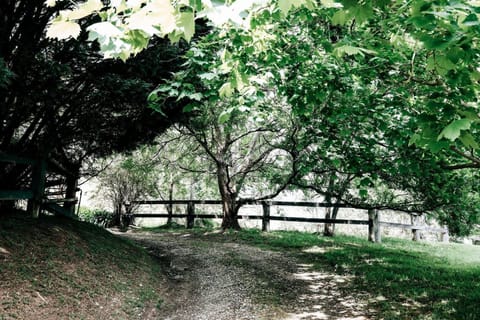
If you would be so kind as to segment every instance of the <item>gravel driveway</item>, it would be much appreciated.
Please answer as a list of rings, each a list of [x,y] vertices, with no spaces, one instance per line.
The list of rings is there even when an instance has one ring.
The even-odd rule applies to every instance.
[[[347,294],[342,288],[348,280],[337,275],[312,272],[310,266],[299,263],[296,258],[284,253],[265,250],[243,244],[226,241],[216,241],[198,234],[180,233],[168,233],[131,232],[120,235],[135,241],[148,249],[164,267],[168,278],[165,306],[161,309],[163,320],[209,320],[286,319],[290,320],[303,319],[371,319],[365,315],[365,306],[359,297]]]

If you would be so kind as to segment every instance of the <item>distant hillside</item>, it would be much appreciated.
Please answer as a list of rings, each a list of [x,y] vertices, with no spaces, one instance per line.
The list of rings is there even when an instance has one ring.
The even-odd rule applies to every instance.
[[[9,319],[155,319],[163,303],[162,296],[164,279],[160,265],[141,248],[102,229],[86,223],[53,217],[45,217],[35,220],[23,213],[19,212],[14,214],[0,214],[0,320]]]

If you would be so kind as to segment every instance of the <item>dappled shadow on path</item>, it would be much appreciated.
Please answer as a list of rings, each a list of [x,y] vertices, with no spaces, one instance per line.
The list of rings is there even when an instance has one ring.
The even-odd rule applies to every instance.
[[[297,271],[293,276],[298,281],[303,282],[305,290],[297,299],[297,306],[295,311],[289,313],[285,320],[318,320],[322,319],[365,320],[374,318],[374,310],[369,310],[367,305],[368,299],[366,294],[362,294],[358,292],[352,292],[348,288],[354,276],[336,274],[325,271],[315,271],[312,264],[300,264],[297,265]]]
[[[297,257],[286,252],[279,252],[261,249],[242,243],[238,243],[227,237],[206,237],[202,235],[175,233],[156,234],[139,233],[122,235],[146,247],[159,260],[169,280],[165,294],[166,302],[162,310],[162,319],[179,320],[235,320],[256,320],[260,319],[277,320],[315,320],[328,319],[365,320],[374,318],[374,312],[367,307],[368,296],[350,289],[353,276],[337,274],[333,271],[317,271],[314,265],[304,263]],[[323,254],[328,251],[338,249],[331,247],[311,247],[302,251],[306,254]]]

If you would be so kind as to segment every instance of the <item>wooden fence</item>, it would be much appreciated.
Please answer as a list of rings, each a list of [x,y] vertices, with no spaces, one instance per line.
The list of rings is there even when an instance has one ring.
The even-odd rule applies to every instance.
[[[41,210],[46,210],[54,214],[75,217],[75,205],[77,201],[76,197],[78,177],[67,170],[53,160],[28,158],[4,153],[0,153],[0,163],[6,163],[14,166],[21,165],[25,166],[27,170],[31,170],[31,180],[30,187],[24,189],[8,190],[0,190],[0,201],[5,201],[28,200],[27,210],[35,217],[40,215]],[[66,186],[65,190],[52,196],[48,193],[49,188],[62,184]],[[64,179],[57,181],[47,181],[47,172],[54,172],[64,177]],[[58,205],[63,203],[63,206]]]
[[[271,215],[271,206],[291,206],[296,207],[319,208],[335,207],[342,208],[353,208],[345,204],[330,204],[318,202],[301,202],[279,201],[252,201],[244,204],[248,205],[258,205],[262,207],[262,215],[258,215],[242,214],[238,215],[238,219],[253,220],[262,220],[262,231],[268,232],[270,229],[270,221],[300,222],[313,223],[325,223],[355,225],[363,225],[368,226],[368,237],[371,242],[381,242],[381,231],[383,227],[398,228],[412,230],[413,236],[413,240],[419,240],[422,231],[440,233],[442,241],[449,242],[448,229],[444,228],[434,228],[424,225],[417,224],[418,219],[414,216],[414,224],[405,224],[380,221],[381,211],[374,209],[368,210],[368,220],[344,219],[334,219],[303,217],[277,216]],[[218,200],[147,200],[143,201],[136,201],[127,205],[172,205],[177,204],[186,205],[186,212],[182,214],[146,213],[133,213],[133,218],[186,218],[186,228],[193,228],[194,224],[196,218],[205,219],[219,219],[221,216],[210,214],[196,214],[195,209],[197,205],[220,205],[223,203]]]

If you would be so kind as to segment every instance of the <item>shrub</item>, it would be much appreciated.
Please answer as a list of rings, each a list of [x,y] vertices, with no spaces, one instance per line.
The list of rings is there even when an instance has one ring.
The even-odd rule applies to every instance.
[[[94,209],[81,207],[79,212],[79,216],[80,220],[84,221],[100,226],[104,227],[108,227],[112,225],[114,218],[114,214],[105,210],[101,209]]]

